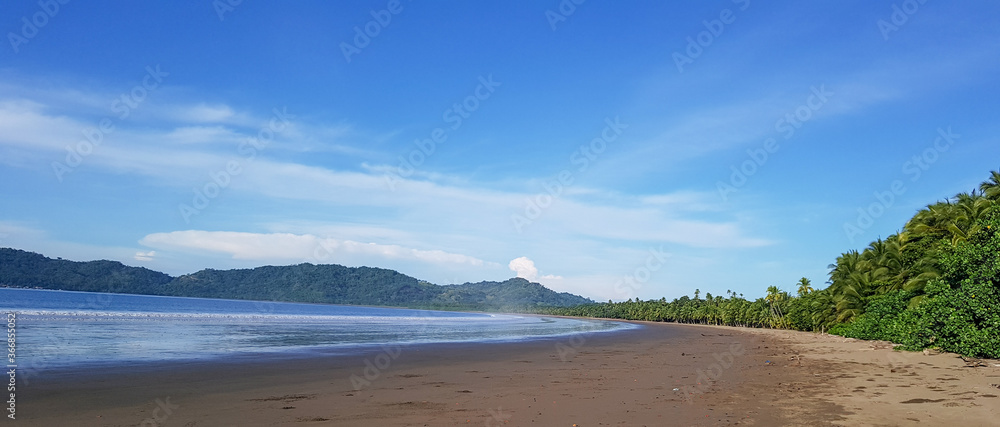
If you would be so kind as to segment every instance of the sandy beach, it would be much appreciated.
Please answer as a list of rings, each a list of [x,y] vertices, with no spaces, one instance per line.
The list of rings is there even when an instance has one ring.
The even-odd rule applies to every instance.
[[[897,353],[891,346],[811,333],[722,327],[640,323],[641,329],[525,342],[402,346],[371,350],[352,356],[317,356],[302,358],[267,358],[133,368],[107,368],[82,372],[58,372],[37,376],[19,389],[17,421],[19,425],[138,426],[209,426],[232,425],[297,426],[448,426],[452,425],[527,426],[799,425],[996,425],[1000,417],[1000,362],[986,361],[987,367],[972,368],[952,354]]]

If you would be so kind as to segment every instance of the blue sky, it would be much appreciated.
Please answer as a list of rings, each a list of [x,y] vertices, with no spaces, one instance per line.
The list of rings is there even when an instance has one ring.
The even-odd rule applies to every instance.
[[[991,2],[846,1],[765,3],[756,1],[656,2],[542,1],[511,6],[508,2],[227,2],[53,2],[2,2],[0,28],[6,36],[0,57],[0,245],[76,260],[112,259],[177,275],[208,268],[237,268],[310,262],[391,268],[438,284],[525,277],[553,288],[601,300],[646,299],[732,290],[757,298],[769,284],[791,290],[801,276],[821,285],[836,255],[897,231],[916,210],[943,197],[970,190],[1000,166],[997,108],[1000,91],[1000,7]]]

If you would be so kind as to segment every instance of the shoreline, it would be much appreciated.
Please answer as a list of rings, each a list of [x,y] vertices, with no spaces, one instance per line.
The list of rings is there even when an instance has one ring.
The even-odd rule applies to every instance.
[[[498,344],[516,345],[523,342],[564,340],[577,335],[584,336],[618,333],[643,327],[635,322],[613,319],[589,318],[535,314],[501,313],[506,316],[564,319],[574,321],[593,321],[620,324],[606,329],[561,332],[541,335],[521,335],[445,340],[425,340],[406,342],[357,342],[334,344],[310,345],[302,347],[276,347],[272,351],[250,350],[228,353],[203,354],[186,358],[148,359],[120,359],[101,361],[80,361],[57,364],[47,358],[22,364],[21,370],[28,372],[30,377],[51,376],[67,379],[84,378],[93,372],[113,368],[127,368],[129,372],[153,372],[167,370],[180,366],[210,369],[235,364],[283,364],[320,359],[347,358],[378,351],[383,347],[424,348],[430,350],[452,346],[474,346]]]
[[[870,349],[867,342],[789,331],[628,321],[642,328],[517,342],[430,344],[371,349],[359,354],[286,360],[267,359],[163,366],[161,370],[106,370],[73,376],[42,378],[18,389],[18,420],[26,425],[141,425],[150,420],[161,425],[389,425],[604,425],[786,425],[928,425],[952,420],[985,425],[1000,417],[990,384],[1000,383],[1000,369],[954,367],[956,358],[943,355],[890,359],[891,349]]]
[[[273,369],[295,363],[314,363],[323,360],[336,364],[343,360],[381,353],[386,348],[397,348],[407,352],[426,352],[483,349],[493,346],[528,346],[569,341],[578,336],[586,339],[597,335],[614,334],[641,329],[644,325],[634,322],[612,319],[587,318],[584,320],[598,320],[628,324],[629,327],[603,330],[542,335],[520,336],[513,338],[493,338],[450,341],[429,341],[398,343],[362,343],[281,350],[266,352],[245,352],[233,354],[219,354],[187,359],[135,360],[120,360],[100,362],[83,362],[75,364],[38,369],[28,367],[23,369],[32,371],[31,378],[42,377],[36,384],[57,385],[62,382],[77,382],[90,379],[94,376],[127,375],[166,372],[179,368],[209,371],[237,367],[260,369]],[[574,320],[582,319],[565,316],[531,315],[537,317],[557,317]],[[108,368],[116,368],[109,372]]]

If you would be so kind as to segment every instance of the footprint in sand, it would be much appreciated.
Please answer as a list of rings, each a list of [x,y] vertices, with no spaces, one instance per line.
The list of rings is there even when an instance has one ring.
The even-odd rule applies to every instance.
[[[903,404],[928,403],[936,403],[944,401],[946,399],[933,399],[915,398],[917,399],[912,399],[905,401],[899,402]]]

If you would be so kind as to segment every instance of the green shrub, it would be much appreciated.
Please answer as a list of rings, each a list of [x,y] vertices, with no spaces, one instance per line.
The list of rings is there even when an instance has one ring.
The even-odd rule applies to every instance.
[[[849,335],[845,335],[850,331],[852,327],[852,323],[841,323],[833,326],[829,329],[828,333],[834,335],[845,336]]]
[[[909,327],[901,321],[900,317],[906,310],[911,298],[915,296],[912,292],[898,290],[879,295],[871,299],[866,306],[866,311],[852,322],[843,328],[843,335],[849,337],[870,340],[884,340],[899,342],[909,333]]]
[[[929,286],[928,299],[916,308],[917,332],[907,347],[920,347],[939,346],[944,350],[970,356],[1000,358],[1000,294],[994,284],[967,279],[953,289],[943,281],[939,281],[933,286]]]

